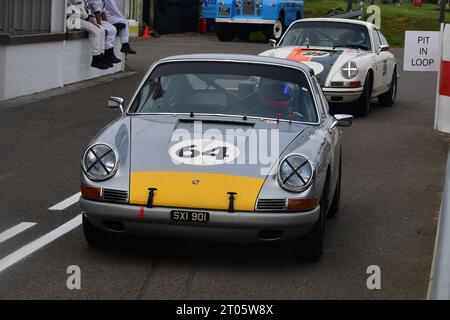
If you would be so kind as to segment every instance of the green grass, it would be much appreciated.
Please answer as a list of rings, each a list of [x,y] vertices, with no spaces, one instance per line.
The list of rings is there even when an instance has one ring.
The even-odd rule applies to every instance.
[[[376,1],[376,3],[381,9],[381,30],[388,40],[391,46],[400,47],[404,46],[404,36],[406,30],[424,30],[435,31],[439,30],[439,6],[435,4],[426,4],[422,7],[415,7],[410,3],[399,6],[387,5],[381,4],[381,1]],[[305,0],[305,17],[309,18],[314,17],[318,17],[326,15],[330,9],[340,8],[346,10],[347,4],[347,0]],[[446,18],[446,22],[450,24],[450,12],[447,10]],[[354,9],[358,8],[358,4],[354,3]]]

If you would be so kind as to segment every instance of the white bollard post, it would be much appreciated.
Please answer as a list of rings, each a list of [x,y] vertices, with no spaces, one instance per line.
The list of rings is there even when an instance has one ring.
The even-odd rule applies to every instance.
[[[442,38],[442,60],[440,69],[438,77],[438,83],[436,104],[435,125],[435,129],[443,132],[450,133],[450,24],[443,24],[441,28]]]

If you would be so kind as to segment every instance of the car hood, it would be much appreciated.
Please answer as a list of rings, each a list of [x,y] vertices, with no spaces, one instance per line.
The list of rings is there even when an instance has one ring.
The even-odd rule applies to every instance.
[[[303,63],[307,65],[314,70],[316,76],[321,86],[326,86],[328,81],[335,75],[346,62],[364,55],[368,55],[368,52],[356,49],[350,49],[352,48],[338,50],[328,49],[306,49],[294,46],[287,46],[269,50],[262,53],[259,55],[287,59]]]
[[[281,154],[294,139],[308,127],[304,124],[250,119],[244,122],[242,118],[211,116],[195,116],[195,120],[189,116],[161,115],[132,115],[131,119],[130,132],[131,139],[130,146],[130,203],[142,205],[147,204],[149,188],[155,188],[154,205],[174,207],[224,210],[228,209],[229,199],[228,192],[236,192],[235,209],[241,211],[253,211],[259,193],[270,170]],[[261,159],[260,154],[264,155]]]

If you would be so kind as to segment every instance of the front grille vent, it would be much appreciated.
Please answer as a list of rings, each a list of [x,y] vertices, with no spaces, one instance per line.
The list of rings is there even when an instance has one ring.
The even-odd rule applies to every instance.
[[[282,210],[286,210],[286,199],[259,199],[257,203],[257,210],[272,210],[277,211]]]
[[[127,191],[111,189],[103,189],[103,194],[102,196],[103,200],[113,202],[127,202],[128,200],[128,193]]]

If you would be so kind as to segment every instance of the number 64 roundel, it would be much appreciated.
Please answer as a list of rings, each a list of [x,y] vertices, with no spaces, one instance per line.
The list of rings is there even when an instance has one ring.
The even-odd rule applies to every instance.
[[[233,144],[220,140],[198,139],[193,140],[188,140],[179,142],[171,146],[169,150],[169,154],[174,163],[180,163],[192,165],[218,165],[232,162],[239,157],[240,151],[238,147]]]

